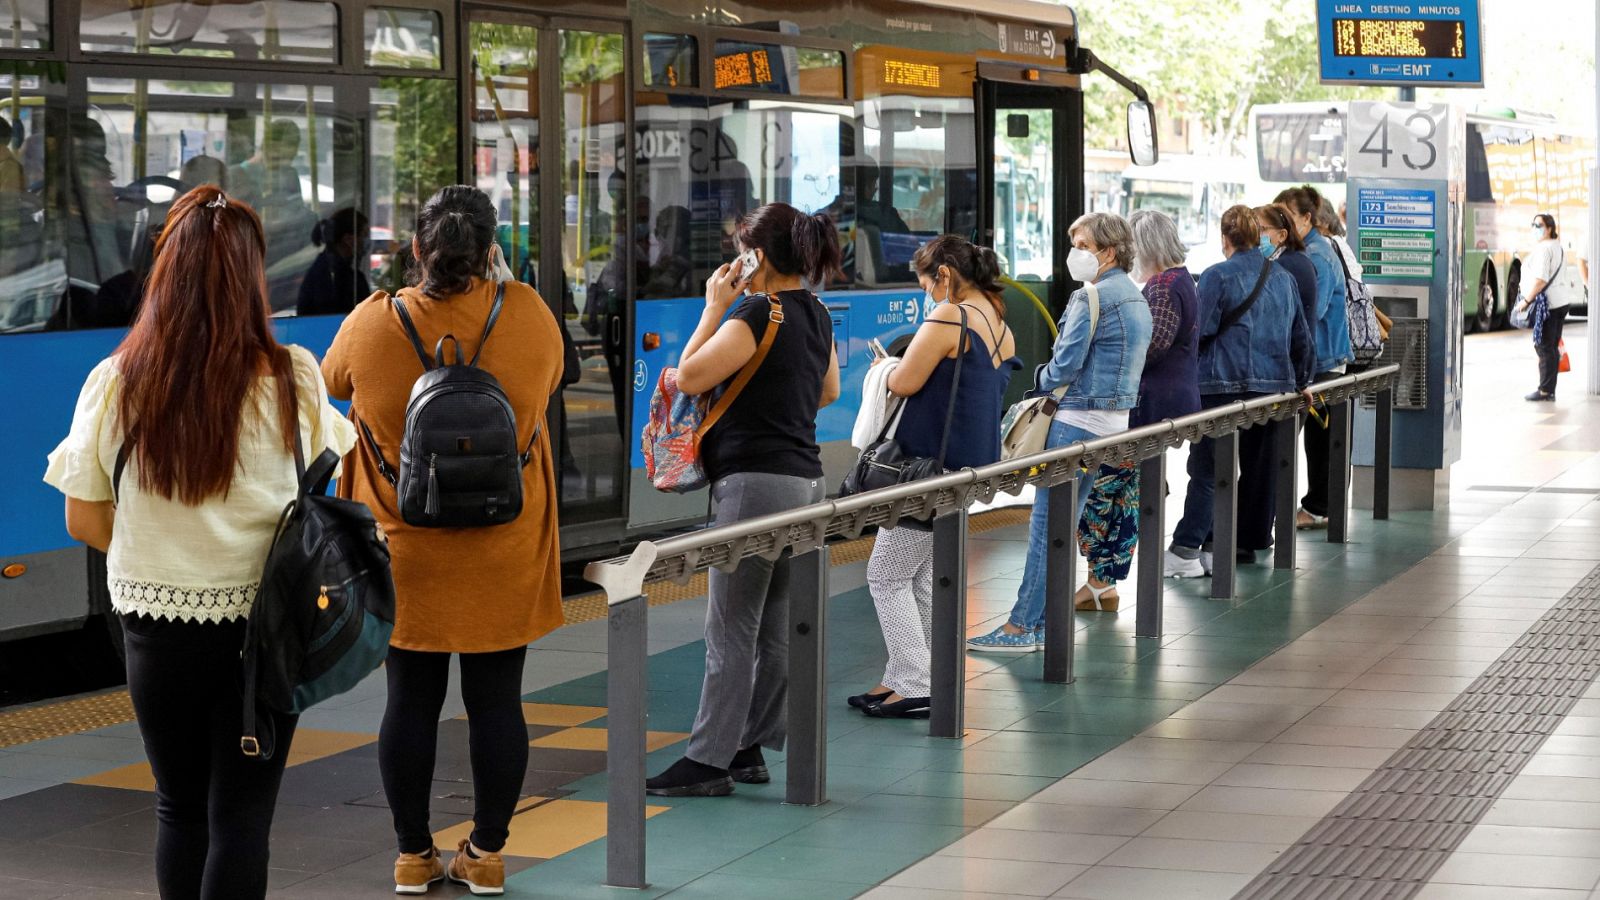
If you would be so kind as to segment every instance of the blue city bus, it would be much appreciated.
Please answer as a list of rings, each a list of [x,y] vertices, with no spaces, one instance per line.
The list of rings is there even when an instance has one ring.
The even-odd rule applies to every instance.
[[[342,319],[309,311],[351,307],[371,290],[395,290],[406,282],[415,211],[440,186],[461,181],[483,188],[500,211],[499,239],[515,273],[538,289],[564,326],[566,377],[552,407],[565,556],[573,562],[615,552],[628,542],[703,522],[708,497],[659,494],[645,480],[638,439],[652,389],[697,322],[706,275],[733,255],[732,222],[759,204],[779,200],[834,216],[847,257],[844,278],[818,288],[833,317],[845,395],[817,423],[831,479],[854,457],[847,443],[872,340],[903,347],[926,312],[909,260],[929,237],[951,231],[1002,248],[1017,284],[1010,315],[1030,363],[1048,349],[1048,321],[1065,303],[1065,226],[1083,206],[1082,78],[1100,69],[1144,99],[1142,91],[1079,47],[1071,9],[1027,0],[831,0],[822,4],[707,0],[264,0],[238,4],[196,0],[61,0],[16,7],[12,29],[0,29],[0,115],[11,135],[0,147],[0,393],[8,403],[0,450],[0,641],[80,628],[108,647],[121,637],[104,589],[104,558],[71,542],[62,525],[61,497],[41,481],[46,455],[65,434],[85,374],[117,347],[134,317],[166,210],[191,185],[214,182],[259,210],[267,231],[269,292],[281,339],[325,352]],[[320,253],[353,270],[358,290],[346,297],[304,277]],[[366,237],[355,249],[316,245],[320,222],[353,214]],[[1144,104],[1132,133],[1153,133]]]

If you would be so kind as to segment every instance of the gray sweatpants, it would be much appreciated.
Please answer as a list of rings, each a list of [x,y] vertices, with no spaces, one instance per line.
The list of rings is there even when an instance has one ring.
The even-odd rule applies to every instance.
[[[786,737],[789,559],[786,554],[775,562],[757,558],[744,559],[732,574],[713,569],[710,574],[706,630],[706,668],[701,701],[685,756],[703,764],[726,769],[738,751],[756,744],[781,751]],[[760,473],[743,473],[728,476],[712,484],[715,525],[723,525],[820,502],[826,496],[822,480]]]

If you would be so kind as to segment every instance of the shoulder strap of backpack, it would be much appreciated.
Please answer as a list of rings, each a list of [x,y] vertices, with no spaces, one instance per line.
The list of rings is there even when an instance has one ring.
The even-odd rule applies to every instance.
[[[1226,331],[1241,320],[1258,299],[1269,277],[1273,264],[1271,259],[1264,259],[1261,273],[1252,291],[1240,305],[1227,313],[1219,324],[1217,331],[1202,338],[1199,349],[1203,352],[1207,349]]]
[[[728,389],[718,400],[696,432],[697,436],[704,436],[726,412],[752,379],[768,354],[775,340],[778,331],[785,319],[781,301],[769,296],[769,323],[755,354],[744,366]]]
[[[377,466],[382,477],[392,486],[397,487],[398,473],[388,462],[374,436],[364,421],[358,417],[356,422],[365,440],[376,459]]]
[[[490,311],[479,343],[468,364],[475,367],[487,341],[503,309],[506,285],[504,281],[497,284],[495,297]]]
[[[418,357],[423,364],[425,372],[434,368],[434,361],[428,354],[407,307],[403,300],[398,296],[391,296],[391,301],[410,340]]]

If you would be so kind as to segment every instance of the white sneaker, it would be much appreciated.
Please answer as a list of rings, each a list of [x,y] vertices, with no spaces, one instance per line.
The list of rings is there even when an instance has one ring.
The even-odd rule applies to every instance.
[[[1200,563],[1206,576],[1211,576],[1213,572],[1214,555],[1212,551],[1200,550]]]
[[[1204,566],[1200,558],[1186,558],[1178,555],[1169,549],[1164,552],[1164,569],[1166,577],[1175,578],[1196,578],[1209,574],[1209,570]]]

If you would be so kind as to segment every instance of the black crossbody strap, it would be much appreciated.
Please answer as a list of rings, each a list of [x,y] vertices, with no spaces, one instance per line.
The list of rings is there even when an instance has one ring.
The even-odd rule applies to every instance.
[[[957,344],[957,355],[954,371],[941,444],[937,460],[939,471],[943,470],[955,412],[965,354],[964,347],[968,339],[968,313],[964,306],[958,305],[961,318],[961,331]]]
[[[497,286],[495,297],[490,311],[478,346],[468,364],[475,367],[487,341],[503,309],[505,293],[505,282],[500,282]]]
[[[1219,324],[1217,331],[1201,339],[1199,349],[1203,352],[1207,349],[1225,332],[1240,321],[1258,299],[1269,277],[1273,263],[1272,259],[1264,259],[1262,270],[1252,291],[1240,305],[1226,314]]]
[[[428,354],[412,318],[406,305],[400,297],[394,295],[391,299],[397,312],[403,327],[413,346],[418,358],[422,361],[425,371],[434,369],[434,361]]]
[[[380,474],[392,486],[397,487],[398,475],[395,469],[389,464],[371,431],[362,419],[357,418],[356,422],[375,457]]]

